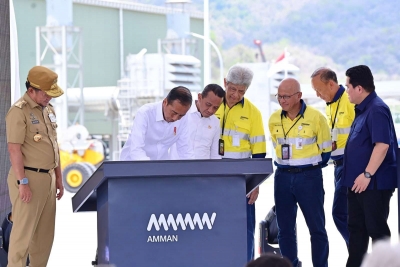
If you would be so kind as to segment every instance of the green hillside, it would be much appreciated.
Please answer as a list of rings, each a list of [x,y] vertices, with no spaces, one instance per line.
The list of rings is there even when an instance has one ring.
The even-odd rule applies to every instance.
[[[322,0],[233,0],[229,1],[217,0],[210,0],[211,29],[214,41],[223,49],[224,59],[228,62],[238,62],[244,58],[250,61],[256,57],[248,57],[257,52],[253,43],[253,39],[259,39],[265,44],[264,53],[271,55],[279,55],[286,46],[294,58],[308,66],[329,65],[341,71],[357,64],[365,64],[370,66],[376,75],[377,80],[388,79],[400,79],[400,51],[397,47],[400,42],[400,0],[381,1],[373,0],[338,0],[334,1]],[[191,8],[203,11],[203,0],[192,0]],[[164,5],[165,1],[157,0],[143,0],[138,2],[151,4]],[[237,53],[230,53],[231,49],[241,51],[241,56]],[[306,56],[307,60],[301,58]]]

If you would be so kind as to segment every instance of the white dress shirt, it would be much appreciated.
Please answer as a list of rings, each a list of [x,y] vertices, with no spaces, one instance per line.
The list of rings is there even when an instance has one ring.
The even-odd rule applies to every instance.
[[[135,160],[164,160],[169,159],[169,149],[175,142],[178,149],[178,155],[179,159],[194,159],[194,155],[192,147],[190,143],[188,124],[188,115],[183,116],[180,120],[170,123],[164,120],[162,109],[162,101],[154,103],[150,103],[143,106],[137,111],[133,124],[132,129],[127,141],[121,151],[120,160],[124,161]]]
[[[218,148],[221,131],[219,119],[214,115],[207,118],[202,116],[198,110],[194,101],[191,107],[187,114],[188,118],[190,132],[190,136],[191,142],[196,159],[222,159],[218,152]],[[170,158],[176,160],[174,159],[179,159],[178,150],[175,145],[170,148]]]

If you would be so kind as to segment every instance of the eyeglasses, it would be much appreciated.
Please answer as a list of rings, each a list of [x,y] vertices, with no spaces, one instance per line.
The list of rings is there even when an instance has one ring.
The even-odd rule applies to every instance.
[[[277,94],[275,96],[277,100],[281,100],[282,99],[287,100],[291,98],[293,96],[301,92],[297,92],[293,94],[288,96],[286,95],[282,96]]]
[[[226,89],[233,93],[239,92],[237,93],[241,96],[243,96],[246,92],[247,88],[244,86],[240,86],[234,85],[232,86],[228,83],[226,87]]]

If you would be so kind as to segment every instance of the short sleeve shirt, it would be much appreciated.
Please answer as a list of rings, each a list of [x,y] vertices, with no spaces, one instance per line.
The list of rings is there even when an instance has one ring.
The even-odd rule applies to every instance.
[[[21,150],[23,157],[24,166],[35,168],[48,169],[52,169],[58,166],[59,158],[59,150],[57,142],[57,135],[56,131],[57,125],[55,113],[53,108],[50,104],[46,107],[42,107],[32,100],[26,92],[23,97],[16,102],[9,110],[6,116],[6,121],[7,143],[12,143],[21,144]]]
[[[388,107],[376,93],[372,92],[358,105],[355,108],[356,117],[352,125],[347,143],[345,148],[344,157],[343,180],[342,185],[351,188],[354,184],[355,179],[364,172],[369,162],[375,143],[384,143],[390,146],[382,163],[374,175],[366,190],[375,189],[381,190],[388,189],[393,189],[397,187],[397,166],[396,161],[397,139],[392,118],[391,113]]]

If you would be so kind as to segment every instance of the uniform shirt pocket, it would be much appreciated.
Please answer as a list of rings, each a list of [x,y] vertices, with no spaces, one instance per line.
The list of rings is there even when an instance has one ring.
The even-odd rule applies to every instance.
[[[283,126],[274,126],[272,130],[271,135],[276,141],[277,139],[277,143],[279,144],[283,144],[285,143],[284,140],[284,133],[282,127]]]
[[[361,132],[363,126],[363,122],[361,122],[354,125],[354,131],[358,133]]]
[[[29,131],[32,133],[45,133],[46,131],[46,127],[43,123],[39,123],[37,124],[31,124],[29,127]]]
[[[335,123],[335,128],[337,127],[341,128],[346,127],[350,127],[352,123],[352,118],[351,118],[345,114],[338,116],[338,119],[336,125]]]
[[[240,132],[249,134],[250,132],[250,123],[239,120],[240,121],[235,121],[234,124],[236,128],[236,130]]]
[[[317,136],[315,135],[313,130],[307,127],[303,127],[302,129],[298,131],[298,135],[301,137],[308,138],[310,138]]]

